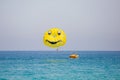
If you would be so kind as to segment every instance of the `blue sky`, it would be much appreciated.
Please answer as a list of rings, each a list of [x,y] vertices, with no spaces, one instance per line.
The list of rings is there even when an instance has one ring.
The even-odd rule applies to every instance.
[[[66,33],[67,37],[67,41],[66,45],[60,48],[60,50],[93,50],[100,51],[104,50],[109,51],[116,51],[120,50],[120,0],[0,0],[0,50],[55,50],[44,45],[43,42],[43,38],[44,32],[48,30],[49,28],[56,27],[63,29]]]

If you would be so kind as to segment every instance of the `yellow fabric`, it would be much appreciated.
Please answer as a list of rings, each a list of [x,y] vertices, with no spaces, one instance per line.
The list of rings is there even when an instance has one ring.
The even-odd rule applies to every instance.
[[[55,48],[65,45],[66,41],[66,36],[65,32],[61,29],[57,28],[52,28],[50,29],[44,33],[43,41],[45,45],[50,47]]]

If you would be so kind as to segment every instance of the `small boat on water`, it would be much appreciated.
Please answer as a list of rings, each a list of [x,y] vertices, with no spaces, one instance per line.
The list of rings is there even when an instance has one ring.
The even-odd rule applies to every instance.
[[[68,57],[73,58],[78,58],[80,56],[76,54],[72,54]]]

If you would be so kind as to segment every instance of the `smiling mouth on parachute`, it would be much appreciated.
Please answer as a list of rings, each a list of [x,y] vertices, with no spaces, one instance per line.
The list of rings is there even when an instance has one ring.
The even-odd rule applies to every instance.
[[[57,43],[62,41],[60,40],[59,40],[55,42],[47,40],[46,41],[52,44],[57,44]]]

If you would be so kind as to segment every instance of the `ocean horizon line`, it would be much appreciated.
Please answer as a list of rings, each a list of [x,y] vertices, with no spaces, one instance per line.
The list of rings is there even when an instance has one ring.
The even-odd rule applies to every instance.
[[[59,52],[66,51],[70,51],[68,52],[72,51],[77,52],[77,51],[82,52],[120,52],[120,50],[59,50]],[[6,51],[15,52],[24,52],[22,51],[26,52],[28,51],[35,52],[44,52],[48,51],[53,52],[57,50],[0,50],[0,52],[8,52]]]

